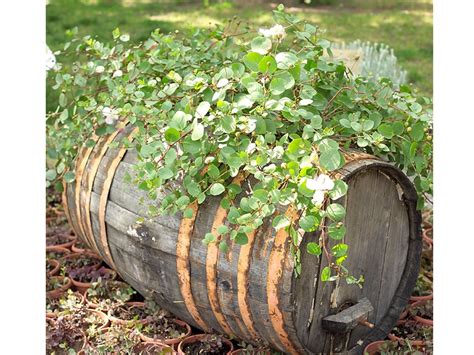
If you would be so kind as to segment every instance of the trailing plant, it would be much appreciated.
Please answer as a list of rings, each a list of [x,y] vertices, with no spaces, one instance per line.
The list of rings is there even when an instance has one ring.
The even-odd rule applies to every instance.
[[[107,309],[115,305],[122,305],[126,302],[130,301],[131,298],[136,292],[132,287],[127,284],[123,282],[117,281],[110,281],[102,279],[100,281],[92,283],[92,285],[87,291],[87,299],[95,304],[99,305],[99,308]]]
[[[299,247],[305,232],[321,230],[320,238],[307,244],[307,251],[317,256],[324,254],[328,262],[321,275],[322,281],[333,281],[342,278],[351,284],[361,284],[364,277],[353,277],[344,266],[349,246],[344,243],[344,207],[336,201],[347,193],[347,184],[335,176],[335,172],[345,164],[344,153],[355,148],[393,163],[412,177],[419,194],[419,208],[423,207],[425,195],[432,193],[431,100],[418,97],[411,88],[403,85],[398,88],[387,78],[375,82],[363,77],[353,78],[343,63],[333,61],[329,55],[331,43],[322,37],[318,28],[285,12],[281,4],[274,12],[275,26],[255,32],[243,27],[237,19],[213,30],[198,30],[189,36],[153,32],[148,40],[138,45],[129,45],[129,35],[113,30],[113,45],[102,43],[90,36],[79,39],[70,30],[71,40],[57,57],[72,56],[77,59],[72,66],[60,66],[55,75],[55,89],[60,91],[58,110],[47,117],[47,155],[53,163],[46,174],[49,183],[62,190],[62,179],[69,183],[75,180],[74,168],[79,149],[95,146],[97,138],[120,130],[118,146],[136,149],[138,157],[134,172],[126,178],[148,193],[150,215],[182,213],[187,219],[193,215],[193,203],[202,204],[209,196],[221,196],[220,205],[228,211],[226,223],[204,235],[204,243],[218,243],[222,251],[229,249],[225,241],[228,237],[238,244],[247,244],[249,234],[263,224],[264,218],[270,218],[276,231],[285,229],[291,237],[291,252],[299,275],[301,251]],[[242,190],[235,178],[253,177],[256,182],[248,194],[237,203],[234,199]]]

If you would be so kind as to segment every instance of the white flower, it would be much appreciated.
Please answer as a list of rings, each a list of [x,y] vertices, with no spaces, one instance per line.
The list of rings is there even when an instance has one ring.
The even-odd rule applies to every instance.
[[[113,73],[113,77],[120,77],[124,74],[123,73],[120,69],[118,70],[117,70]]]
[[[104,107],[102,111],[102,113],[105,119],[105,122],[110,125],[114,124],[118,119],[119,118],[118,111],[109,107]]]
[[[96,73],[103,73],[105,69],[104,66],[97,66],[95,70]]]
[[[281,40],[286,36],[286,32],[284,26],[278,24],[269,29],[262,29],[264,28],[259,29],[259,33],[263,35],[265,37],[270,37],[274,39]]]
[[[306,187],[311,190],[315,191],[312,200],[313,204],[321,204],[324,200],[325,192],[334,189],[334,183],[332,179],[328,176],[324,174],[320,174],[316,179],[306,179]]]
[[[56,64],[56,60],[55,56],[48,46],[46,46],[46,71],[50,70],[55,68]]]
[[[312,198],[312,203],[316,205],[320,204],[324,201],[325,193],[325,192],[321,190],[316,190]]]

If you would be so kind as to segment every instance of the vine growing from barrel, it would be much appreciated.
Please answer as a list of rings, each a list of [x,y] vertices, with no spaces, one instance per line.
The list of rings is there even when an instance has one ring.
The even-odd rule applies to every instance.
[[[75,58],[72,65],[55,64],[55,89],[60,91],[58,109],[47,115],[47,151],[49,167],[45,177],[61,191],[63,181],[74,182],[75,159],[82,147],[94,147],[97,138],[122,129],[125,124],[139,128],[132,139],[125,138],[119,143],[137,151],[138,161],[129,180],[148,193],[150,215],[182,213],[188,219],[193,213],[192,204],[201,204],[212,195],[221,197],[220,205],[227,210],[227,222],[203,237],[204,243],[218,243],[222,252],[227,250],[226,236],[241,246],[249,241],[247,235],[260,227],[266,218],[270,218],[275,231],[285,230],[289,235],[296,273],[300,272],[301,251],[327,258],[328,266],[322,269],[321,280],[330,281],[344,278],[350,284],[363,284],[363,275],[353,276],[343,265],[350,254],[345,243],[344,207],[340,202],[349,188],[336,174],[345,163],[345,153],[353,149],[365,152],[394,164],[412,177],[419,195],[419,209],[432,191],[432,121],[429,98],[419,98],[411,86],[395,87],[388,78],[376,81],[354,76],[348,67],[331,57],[331,43],[322,37],[319,28],[285,12],[281,4],[273,13],[274,27],[254,30],[234,19],[212,30],[197,30],[192,35],[164,34],[157,30],[143,43],[131,44],[129,36],[117,29],[112,32],[113,43],[109,45],[91,37],[77,38],[75,30],[69,31],[71,39],[58,56]],[[318,239],[309,242],[305,251],[300,250],[301,239],[319,230]],[[237,197],[244,189],[250,191],[237,201]],[[234,182],[240,177],[245,186]]]

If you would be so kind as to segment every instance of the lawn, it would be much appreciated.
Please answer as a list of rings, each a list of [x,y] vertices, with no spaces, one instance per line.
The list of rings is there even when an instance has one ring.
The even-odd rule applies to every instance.
[[[235,15],[251,25],[263,27],[272,24],[271,10],[276,4],[269,2],[260,5],[244,6],[221,1],[206,8],[202,6],[202,1],[193,2],[178,0],[173,1],[151,0],[50,0],[47,6],[47,43],[54,50],[60,50],[66,39],[65,30],[78,26],[80,35],[91,34],[104,41],[112,40],[111,32],[116,27],[120,27],[121,31],[130,33],[132,41],[139,42],[147,38],[152,29],[160,28],[163,33],[178,30],[183,34],[196,27],[204,28],[216,23],[223,23]],[[336,1],[330,6],[293,7],[288,10],[316,24],[326,31],[325,35],[329,40],[347,42],[359,39],[366,41],[385,43],[393,47],[401,65],[408,71],[409,81],[419,88],[422,94],[432,97],[432,79],[433,35],[432,0],[415,0],[411,1],[395,0],[347,0],[340,3]],[[54,93],[48,92],[48,110],[53,108]]]

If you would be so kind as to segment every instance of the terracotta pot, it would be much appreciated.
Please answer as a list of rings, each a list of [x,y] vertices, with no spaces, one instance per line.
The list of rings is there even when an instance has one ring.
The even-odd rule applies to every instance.
[[[229,354],[234,355],[241,355],[239,354],[246,355],[271,355],[271,353],[269,350],[265,349],[264,350],[256,349],[250,352],[249,350],[243,349],[238,349],[233,351]]]
[[[413,346],[417,347],[421,347],[425,345],[425,341],[423,340],[409,340],[410,344]],[[390,340],[400,342],[398,343],[403,344],[405,343],[405,339],[403,339],[394,335],[395,334],[389,334],[388,337]]]
[[[99,330],[103,330],[109,326],[110,322],[109,317],[104,313],[98,310],[94,309],[90,309],[87,311],[95,315],[102,320],[102,324],[101,326],[97,325],[97,329]]]
[[[136,345],[133,350],[133,353],[141,354],[145,355],[160,354],[175,354],[175,352],[172,347],[164,344],[160,344],[156,342],[143,342]]]
[[[79,304],[82,305],[84,304],[85,300],[84,301],[84,296],[78,292],[73,292],[73,296],[74,295],[80,300]],[[46,312],[46,318],[49,319],[53,319],[57,318],[57,314],[53,312]],[[67,291],[65,291],[61,296],[66,296],[67,298],[68,294]]]
[[[85,333],[83,331],[78,329],[78,332],[80,332],[83,340],[80,348],[81,349],[76,352],[77,355],[84,355],[86,354],[85,351],[87,344],[87,337]],[[53,326],[54,326],[54,320],[52,319],[47,319],[45,320]]]
[[[66,238],[68,241],[63,243],[57,244],[53,244],[46,247],[49,247],[53,246],[65,248],[67,249],[71,247],[76,241],[77,240],[76,236],[72,235],[68,235],[70,236],[65,236],[65,240]],[[48,239],[46,240],[51,239],[54,237],[45,238]]]
[[[81,254],[85,253],[87,254],[91,254],[95,253],[90,249],[86,248],[81,248],[76,245],[80,243],[79,242],[76,238],[76,241],[71,245],[71,249],[73,253],[77,253]]]
[[[409,302],[411,303],[411,307],[414,303],[421,301],[424,301],[433,300],[433,295],[431,292],[431,294],[424,296],[411,296]]]
[[[51,271],[47,272],[47,276],[52,277],[50,276],[54,276],[58,274],[60,268],[60,264],[57,260],[51,259],[46,259],[46,263],[50,265],[51,265],[52,269]]]
[[[46,253],[57,253],[63,255],[57,259],[54,259],[50,257],[48,259],[56,260],[60,261],[64,256],[71,254],[71,252],[69,249],[61,247],[55,246],[48,246],[50,247],[46,247]]]
[[[412,315],[412,318],[417,322],[424,325],[429,326],[433,326],[433,320],[432,320],[415,315]],[[430,300],[419,300],[411,305],[410,308],[410,309],[414,309],[419,306],[421,306],[428,302]]]
[[[53,276],[49,279],[52,280],[65,280],[66,282],[60,288],[46,292],[46,296],[51,299],[56,299],[62,296],[63,293],[69,289],[72,285],[72,280],[67,277],[57,276]]]
[[[379,340],[381,341],[376,341],[371,343],[366,346],[363,352],[364,355],[368,354],[369,355],[374,355],[380,352],[380,347],[386,342],[383,340]]]
[[[125,325],[132,321],[128,320],[121,319],[110,315],[109,315],[109,318],[112,324],[113,323],[123,325]],[[135,307],[138,308],[145,308],[145,303],[143,302],[126,302],[125,304],[131,308]],[[143,323],[146,323],[146,321],[147,320],[143,319],[138,320]],[[148,342],[151,343],[153,342]]]
[[[90,301],[89,296],[87,290],[84,294],[84,296],[85,302],[89,308],[94,309],[96,309],[100,306],[91,300]],[[115,281],[115,280],[113,281],[109,281],[115,284],[123,284],[126,288],[129,285],[124,282],[120,281]],[[144,305],[144,303],[142,302],[134,302],[136,303],[140,303]]]
[[[72,284],[73,284],[77,291],[83,294],[91,287],[92,287],[92,283],[90,282],[82,282],[78,281],[71,277]],[[116,276],[116,272],[112,269],[104,268],[104,273],[112,276],[109,276],[108,280],[114,280]]]
[[[168,339],[156,339],[149,337],[145,335],[142,332],[138,332],[140,337],[143,342],[155,342],[162,343],[168,345],[173,345],[178,344],[184,339],[191,335],[191,327],[185,322],[181,320],[176,319],[172,319],[173,322],[178,325],[186,328],[186,334],[178,338]]]
[[[433,247],[433,239],[429,236],[429,232],[433,233],[432,232],[432,229],[423,229],[422,236],[423,241],[426,246],[427,246],[428,250],[431,250]]]
[[[190,344],[202,341],[203,342],[208,342],[213,335],[207,334],[198,334],[196,335],[190,336],[181,341],[178,346],[178,354],[183,355],[187,354],[183,351],[183,349],[184,345],[189,344]],[[232,353],[233,349],[233,344],[228,339],[221,337],[222,341],[231,349],[225,354],[229,355]]]

